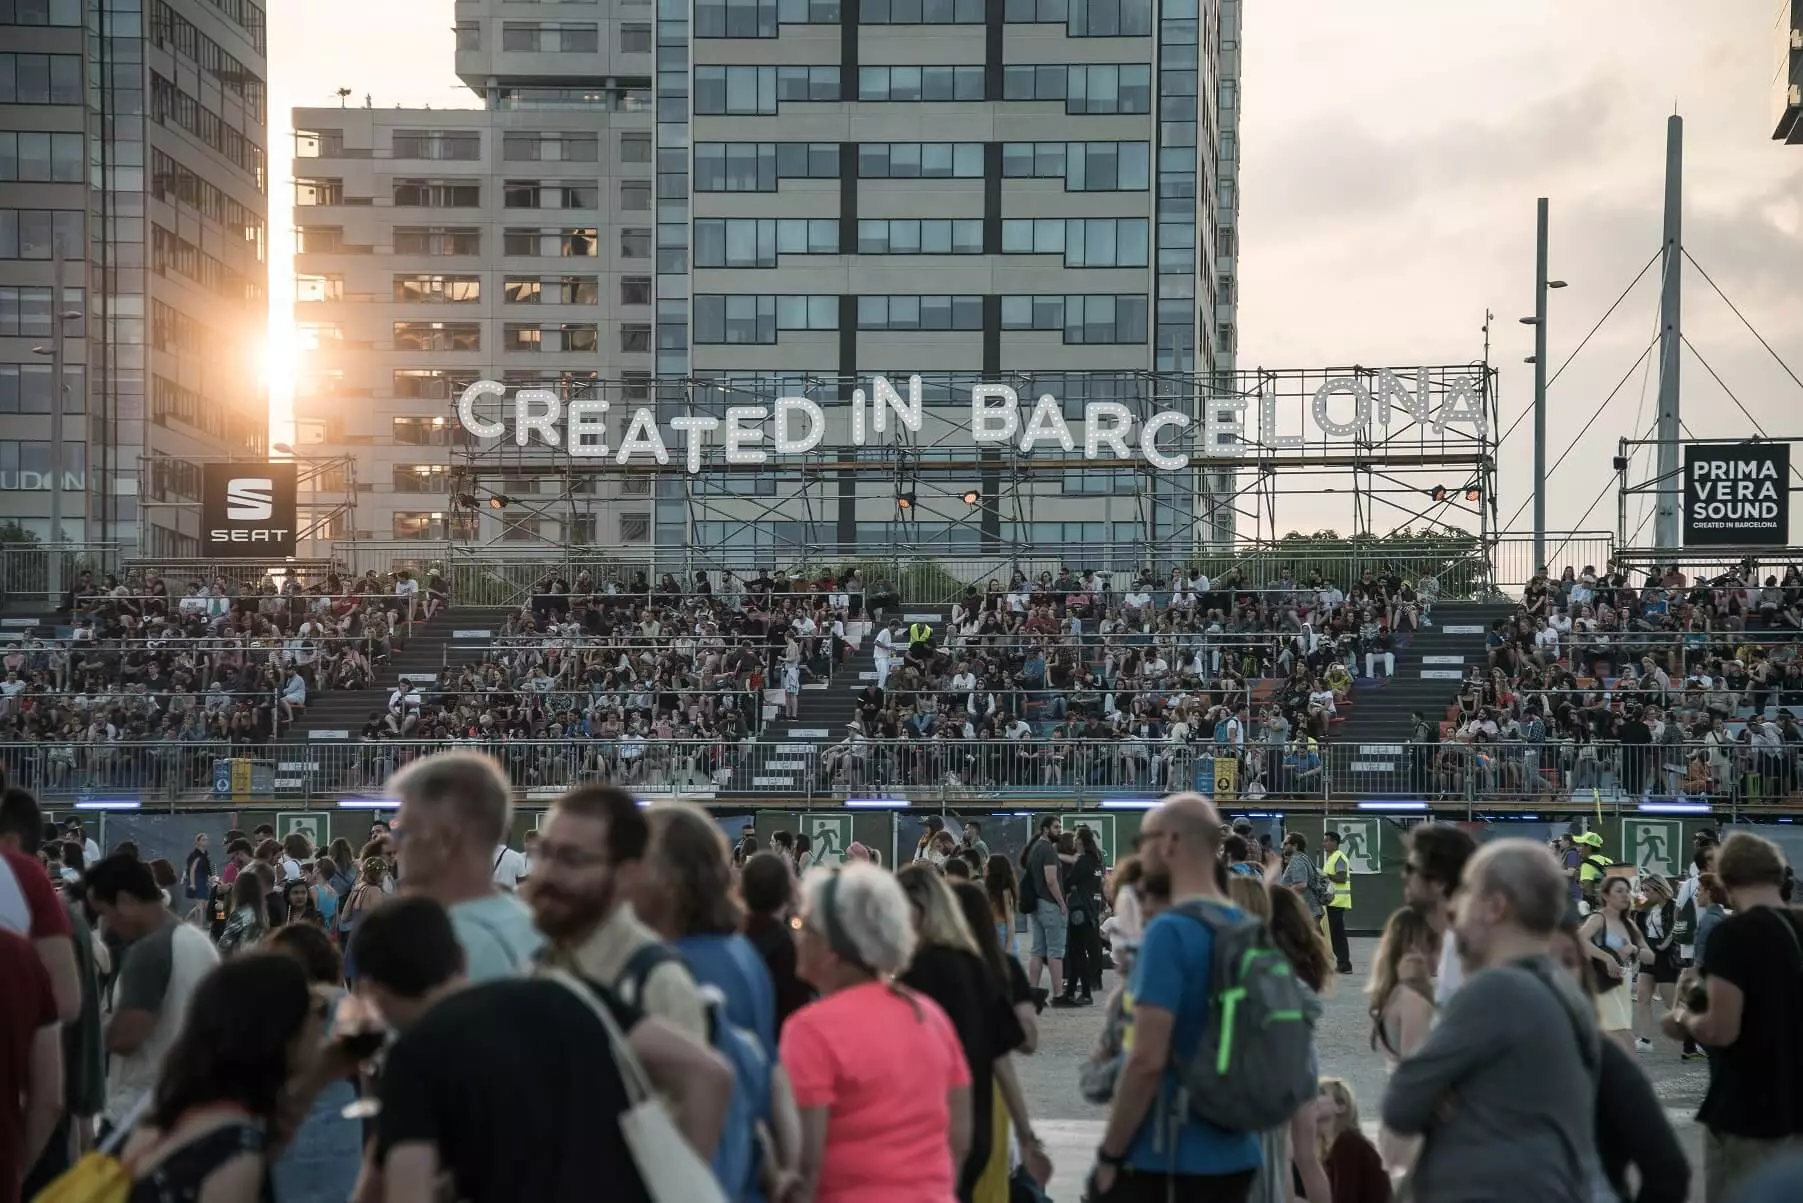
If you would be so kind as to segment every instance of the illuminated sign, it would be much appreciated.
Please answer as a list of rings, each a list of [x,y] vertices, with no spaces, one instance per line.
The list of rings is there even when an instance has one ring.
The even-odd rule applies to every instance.
[[[816,450],[826,438],[826,412],[810,397],[781,396],[770,405],[727,406],[723,416],[680,414],[660,424],[652,407],[636,407],[625,419],[617,445],[610,442],[609,400],[585,397],[565,402],[551,389],[519,388],[499,418],[477,412],[484,399],[505,399],[507,391],[499,382],[473,382],[460,396],[456,412],[463,429],[481,440],[512,436],[517,445],[565,446],[572,458],[610,459],[620,466],[649,459],[663,466],[671,462],[669,431],[680,438],[688,473],[701,473],[708,440],[718,440],[728,465],[755,465]],[[1256,398],[1256,425],[1248,420],[1255,401],[1245,396],[1201,398],[1199,419],[1182,409],[1165,409],[1141,420],[1121,401],[1086,402],[1078,431],[1064,415],[1064,402],[1048,393],[1029,401],[1007,384],[972,385],[966,431],[973,447],[1010,447],[1024,454],[1048,445],[1092,459],[1139,459],[1160,472],[1188,469],[1194,453],[1217,459],[1302,448],[1304,435],[1279,433],[1278,397],[1270,390]],[[1427,368],[1328,377],[1313,393],[1306,415],[1314,430],[1325,439],[1378,438],[1399,423],[1414,422],[1438,438],[1451,426],[1480,442],[1489,435],[1489,419],[1481,374],[1431,381]],[[920,376],[909,376],[903,390],[879,374],[868,391],[854,388],[849,401],[850,444],[859,447],[882,441],[891,429],[919,434],[927,421]]]

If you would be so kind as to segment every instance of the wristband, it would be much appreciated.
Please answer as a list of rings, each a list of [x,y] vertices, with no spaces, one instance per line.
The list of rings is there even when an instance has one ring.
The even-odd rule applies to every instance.
[[[1096,1160],[1098,1165],[1107,1166],[1113,1168],[1121,1168],[1124,1164],[1124,1155],[1119,1156],[1110,1154],[1099,1145],[1096,1151]]]

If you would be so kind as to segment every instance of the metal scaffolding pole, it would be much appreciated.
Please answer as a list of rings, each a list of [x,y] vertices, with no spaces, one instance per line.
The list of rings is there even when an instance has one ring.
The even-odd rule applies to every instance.
[[[1681,306],[1682,234],[1682,165],[1683,119],[1675,114],[1668,119],[1667,155],[1664,206],[1663,267],[1659,351],[1660,374],[1657,417],[1657,467],[1655,477],[1662,483],[1656,496],[1655,547],[1664,550],[1677,549],[1681,542],[1679,502],[1683,485],[1679,478]]]

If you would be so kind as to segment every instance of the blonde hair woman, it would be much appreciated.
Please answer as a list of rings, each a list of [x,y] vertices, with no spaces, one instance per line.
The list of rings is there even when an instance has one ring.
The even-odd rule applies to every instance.
[[[964,1203],[1004,1203],[1008,1196],[1006,1116],[1014,1121],[1026,1170],[1043,1184],[1050,1177],[1051,1165],[1033,1130],[1009,1054],[1025,1045],[1026,1036],[1003,989],[983,962],[956,898],[938,868],[917,861],[899,870],[895,878],[909,901],[918,942],[909,965],[897,980],[939,1004],[951,1021],[966,1059],[970,1077],[972,1124],[970,1148],[959,1174],[958,1197]],[[999,1155],[999,1174],[992,1166],[992,1155]]]
[[[1587,918],[1578,933],[1586,955],[1591,960],[1597,998],[1596,1007],[1601,1030],[1629,1051],[1634,1052],[1632,982],[1636,967],[1653,963],[1654,955],[1638,928],[1627,916],[1632,902],[1632,884],[1623,876],[1606,879],[1600,887],[1598,909]]]
[[[1316,1110],[1318,1156],[1326,1171],[1333,1203],[1391,1203],[1393,1187],[1376,1150],[1361,1130],[1357,1103],[1349,1084],[1344,1079],[1331,1077],[1321,1079]]]
[[[1426,1038],[1435,1012],[1430,966],[1437,940],[1427,922],[1415,909],[1404,907],[1394,912],[1386,924],[1373,964],[1367,989],[1368,1013],[1372,1021],[1371,1046],[1383,1054],[1387,1071],[1415,1051]],[[1379,1145],[1384,1165],[1391,1174],[1402,1175],[1412,1168],[1419,1141],[1380,1128]]]

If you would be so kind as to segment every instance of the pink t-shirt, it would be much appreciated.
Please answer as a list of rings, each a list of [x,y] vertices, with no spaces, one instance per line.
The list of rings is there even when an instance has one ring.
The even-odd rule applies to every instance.
[[[899,997],[885,985],[872,983],[837,992],[800,1009],[783,1025],[780,1054],[799,1108],[827,1108],[829,1123],[816,1203],[952,1203],[956,1195],[949,1140],[949,1091],[971,1084],[968,1068],[951,1022],[934,1002],[922,996]]]

